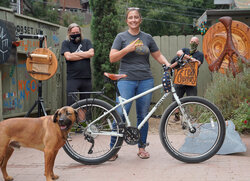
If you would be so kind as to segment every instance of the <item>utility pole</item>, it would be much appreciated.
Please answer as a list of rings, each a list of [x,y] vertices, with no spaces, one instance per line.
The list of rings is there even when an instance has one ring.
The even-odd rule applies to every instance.
[[[65,10],[65,0],[63,0],[63,13]]]
[[[22,0],[17,0],[17,14],[21,14],[21,2],[20,1]]]

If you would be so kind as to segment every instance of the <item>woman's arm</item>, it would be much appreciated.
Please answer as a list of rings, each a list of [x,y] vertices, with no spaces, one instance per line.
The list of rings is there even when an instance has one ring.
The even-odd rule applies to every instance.
[[[111,49],[109,56],[111,64],[112,63],[116,62],[118,61],[128,53],[129,53],[128,49],[127,48],[127,47],[123,49],[119,51],[120,50],[115,49]]]
[[[66,60],[71,61],[76,61],[87,58],[90,58],[94,56],[94,49],[92,48],[87,51],[75,52],[74,53],[66,52],[64,54],[64,58],[65,56]]]

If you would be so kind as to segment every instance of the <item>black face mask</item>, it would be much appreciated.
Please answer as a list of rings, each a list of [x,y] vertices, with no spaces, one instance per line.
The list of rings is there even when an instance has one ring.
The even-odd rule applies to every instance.
[[[80,42],[81,40],[81,34],[73,34],[75,35],[70,35],[70,40],[74,43],[76,44]]]

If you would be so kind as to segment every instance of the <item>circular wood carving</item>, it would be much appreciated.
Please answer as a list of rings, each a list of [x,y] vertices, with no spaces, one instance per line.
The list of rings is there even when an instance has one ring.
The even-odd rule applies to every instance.
[[[56,73],[58,65],[57,59],[55,55],[52,51],[47,48],[38,48],[28,55],[28,57],[26,61],[26,68],[28,72],[31,76],[32,77],[37,80],[46,80],[50,78]]]
[[[213,25],[213,26],[209,28],[203,39],[203,51],[205,58],[209,65],[210,65],[219,58],[225,47],[226,42],[227,38],[227,34],[225,26],[220,22]],[[242,56],[249,60],[250,56],[250,28],[245,24],[239,21],[233,21],[235,20],[232,21],[231,30],[232,38],[234,46],[240,54]],[[228,68],[229,63],[230,59],[228,54],[224,58],[222,63],[218,71],[222,73],[225,73]],[[239,59],[237,55],[233,53],[232,58],[235,66],[238,71],[238,63]]]

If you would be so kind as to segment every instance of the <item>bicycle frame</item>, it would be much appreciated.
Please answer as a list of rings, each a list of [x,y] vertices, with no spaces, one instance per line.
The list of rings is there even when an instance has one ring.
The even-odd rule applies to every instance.
[[[103,135],[118,136],[123,137],[123,134],[118,134],[114,132],[103,132],[95,133],[91,131],[90,126],[96,122],[101,119],[108,114],[116,109],[120,106],[121,106],[125,119],[127,126],[131,126],[131,122],[130,121],[126,110],[125,109],[124,105],[133,101],[143,96],[162,88],[164,86],[161,84],[159,85],[154,87],[131,98],[129,99],[121,98],[123,97],[119,96],[118,99],[120,103],[115,106],[96,119],[87,126],[87,130],[93,135]],[[137,128],[140,130],[142,127],[152,115],[156,110],[162,103],[170,93],[164,93],[164,94],[158,101],[155,105],[150,111],[140,124],[139,124]],[[171,91],[173,94],[174,98],[179,106],[179,107],[182,113],[183,112],[185,111],[181,108],[181,103],[176,93],[171,80]],[[108,120],[110,128],[112,128],[112,124],[110,120]]]
[[[114,81],[114,83],[118,97],[117,98],[118,103],[104,96],[104,90],[96,92],[88,92],[90,94],[97,94],[110,101],[99,99],[95,96],[84,100],[79,100],[79,94],[85,94],[86,92],[79,92],[71,94],[77,101],[71,106],[80,113],[79,120],[72,131],[72,138],[77,137],[76,141],[67,140],[64,149],[69,156],[80,163],[87,164],[97,164],[105,162],[117,154],[122,145],[123,141],[130,145],[134,145],[138,143],[142,143],[139,132],[153,114],[168,96],[172,92],[175,102],[171,103],[165,110],[161,118],[159,129],[159,134],[161,142],[165,149],[175,158],[181,161],[189,163],[198,163],[206,160],[212,157],[222,146],[225,136],[225,121],[219,109],[214,104],[203,98],[193,96],[180,98],[177,95],[170,76],[168,72],[170,68],[163,65],[164,73],[162,79],[162,84],[156,86],[148,90],[128,99],[121,97],[117,88],[117,80],[125,75],[121,75],[105,73],[104,75]],[[155,91],[161,89],[163,92],[160,98],[147,114],[140,124],[136,127],[132,127],[125,105]],[[211,145],[203,135],[212,133]],[[200,146],[206,149],[200,153],[193,150]],[[185,150],[186,144],[191,144],[192,150]],[[201,142],[196,139],[201,135]],[[120,119],[120,111],[124,120]],[[119,108],[119,115],[116,109]],[[84,139],[79,139],[82,135]],[[108,103],[111,101],[112,105]]]

